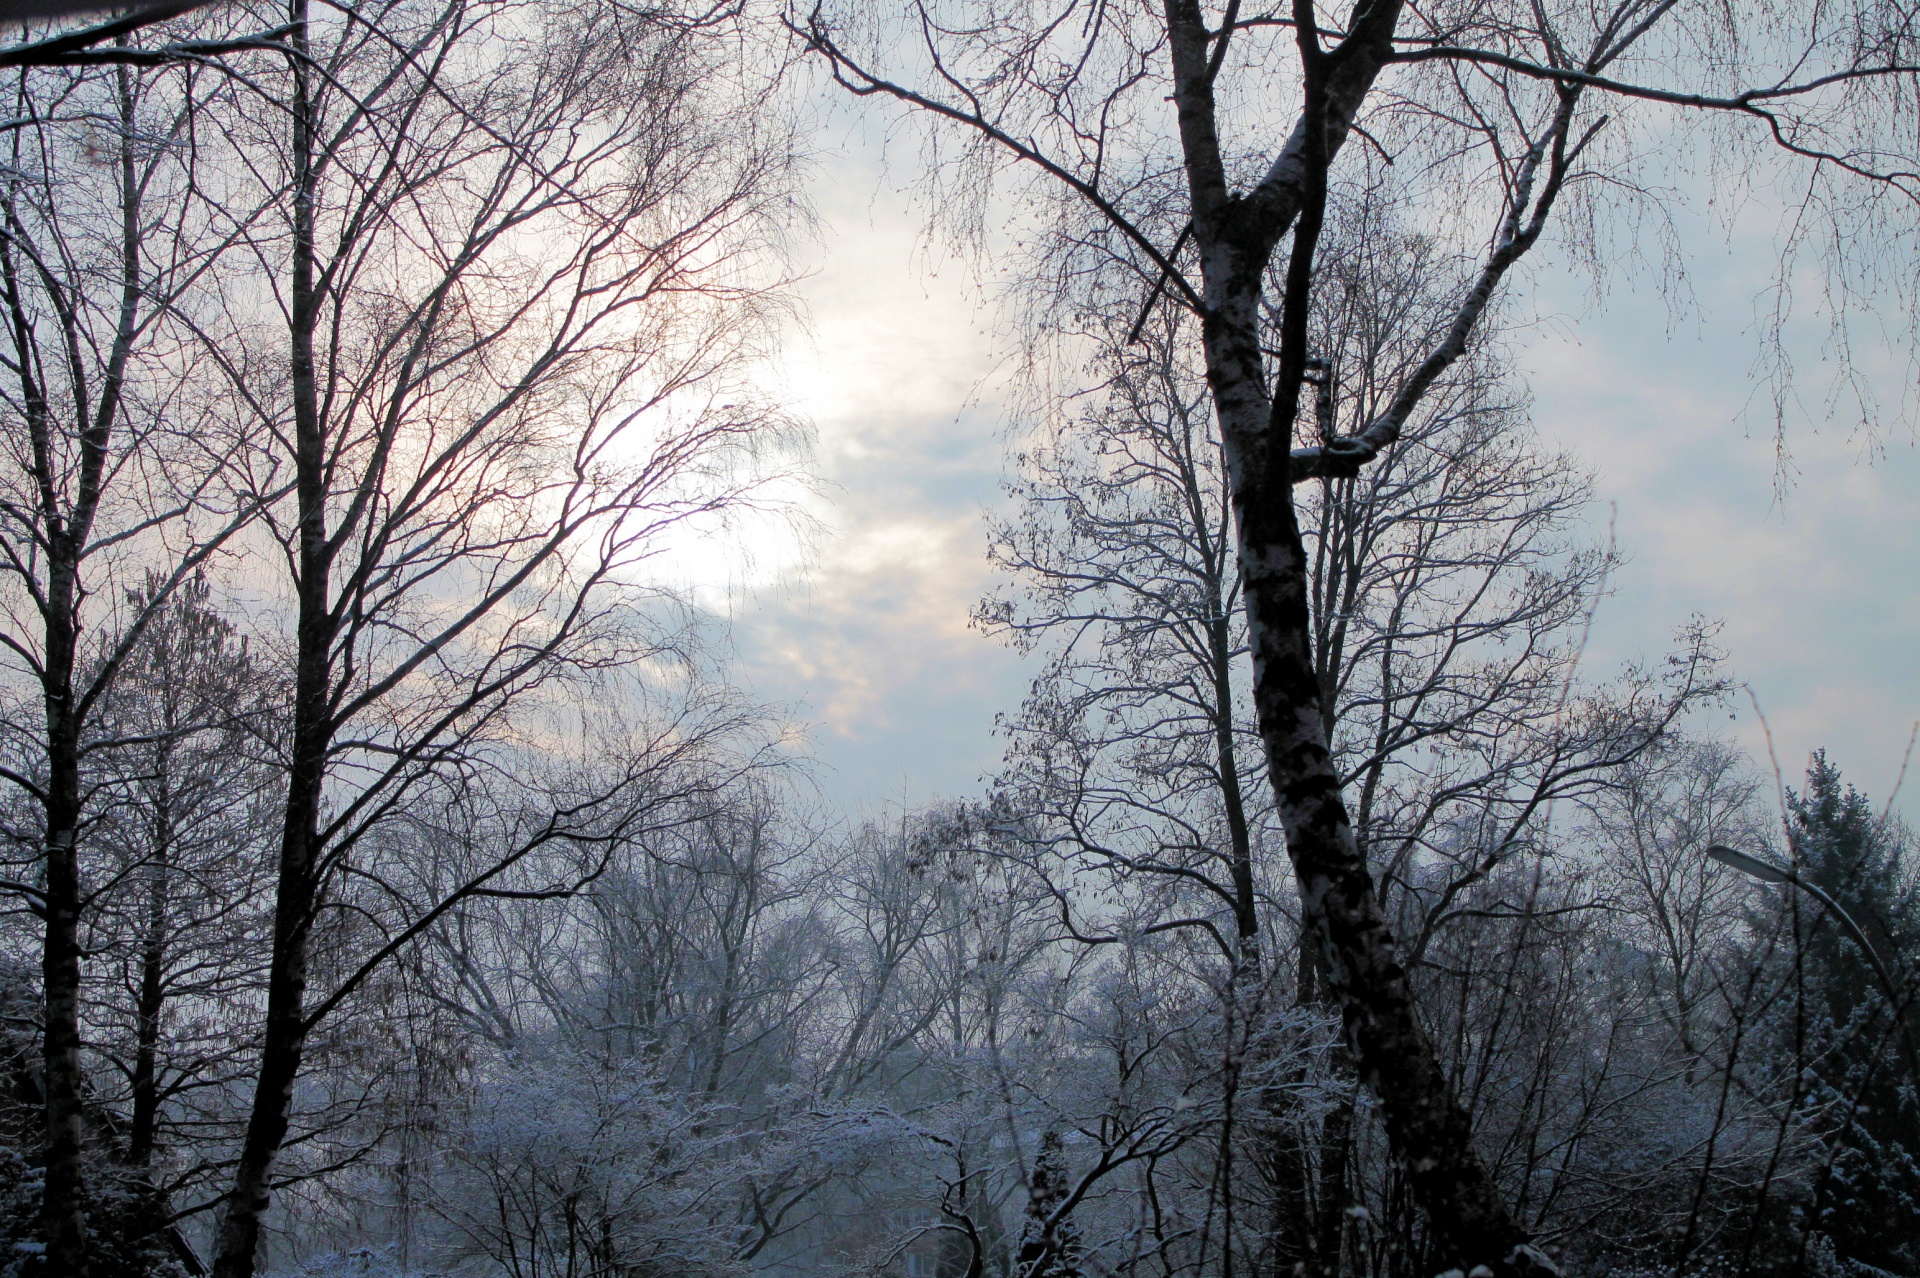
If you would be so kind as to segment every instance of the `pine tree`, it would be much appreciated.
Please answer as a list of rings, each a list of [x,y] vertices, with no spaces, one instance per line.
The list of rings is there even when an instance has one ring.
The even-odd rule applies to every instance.
[[[1029,1179],[1029,1203],[1015,1268],[1016,1278],[1082,1278],[1080,1237],[1069,1212],[1053,1217],[1071,1193],[1061,1135],[1056,1129],[1046,1130]]]
[[[1902,1274],[1920,1274],[1920,1085],[1899,1042],[1886,995],[1869,959],[1815,901],[1801,896],[1799,927],[1809,1009],[1809,1058],[1817,1094],[1833,1114],[1829,1167],[1815,1187],[1813,1226],[1842,1260]],[[1920,962],[1920,903],[1911,838],[1900,825],[1877,818],[1867,797],[1843,781],[1822,751],[1809,765],[1805,792],[1788,794],[1790,836],[1801,876],[1831,896],[1865,932],[1897,980]]]

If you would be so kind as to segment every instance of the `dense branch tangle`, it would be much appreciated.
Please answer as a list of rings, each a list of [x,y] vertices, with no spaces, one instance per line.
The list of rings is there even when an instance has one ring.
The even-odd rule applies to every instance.
[[[1049,216],[1026,288],[1038,334],[1058,312],[1133,314],[1159,300],[1193,311],[1225,455],[1259,733],[1309,928],[1320,940],[1359,1065],[1432,1226],[1456,1261],[1509,1274],[1547,1267],[1487,1176],[1415,1014],[1410,988],[1350,820],[1329,746],[1327,692],[1317,677],[1306,556],[1292,493],[1301,480],[1351,477],[1392,448],[1437,381],[1464,356],[1494,298],[1570,201],[1592,201],[1602,182],[1632,184],[1633,125],[1652,112],[1697,112],[1761,126],[1735,138],[1750,161],[1808,162],[1824,198],[1834,182],[1862,181],[1859,191],[1820,206],[1906,243],[1909,157],[1887,153],[1885,119],[1914,120],[1913,22],[1897,3],[1833,15],[1758,17],[1748,32],[1737,15],[1689,14],[1658,0],[1626,0],[1604,9],[1492,3],[1429,11],[1391,1],[1357,4],[1341,25],[1307,1],[1256,14],[1236,0],[1210,12],[1195,0],[1168,0],[1164,7],[1065,4],[1039,13],[1020,5],[916,4],[899,27],[845,28],[821,7],[789,25],[845,88],[928,116],[951,223],[981,234],[994,172],[1016,170]],[[1346,158],[1357,135],[1390,167],[1400,159],[1408,196],[1425,195],[1429,232],[1477,252],[1448,322],[1371,417],[1340,437],[1294,442],[1320,276],[1318,254],[1333,187],[1374,166]],[[1837,291],[1870,287],[1856,257],[1834,264]],[[891,54],[918,65],[911,76],[881,68]]]
[[[256,675],[284,703],[268,744],[282,782],[264,987],[247,989],[251,1104],[223,1189],[177,1208],[218,1213],[216,1273],[251,1274],[264,1211],[275,1189],[352,1152],[319,1152],[338,1123],[296,1101],[307,1044],[462,899],[565,894],[597,872],[592,853],[628,836],[675,793],[676,764],[742,727],[729,707],[696,704],[654,736],[623,723],[582,724],[581,690],[638,665],[669,690],[686,644],[680,615],[644,583],[666,533],[748,497],[778,452],[786,421],[743,383],[780,313],[775,216],[786,209],[791,146],[762,110],[765,84],[726,48],[737,11],[659,12],[510,0],[314,5],[150,11],[0,51],[16,94],[0,240],[7,440],[18,464],[0,516],[0,568],[11,578],[0,644],[42,695],[44,726],[15,722],[12,773],[44,812],[31,857],[46,874],[49,1103],[48,1241],[54,1270],[85,1273],[77,1014],[82,800],[114,791],[83,785],[82,767],[134,768],[152,733],[120,739],[86,723],[175,591],[223,548],[278,585],[257,616],[277,668]],[[415,874],[394,827],[418,818],[423,798],[471,819],[486,858],[451,877]],[[592,758],[529,764],[527,742],[555,728],[598,739]],[[147,552],[165,555],[158,581],[130,594],[109,569]],[[569,848],[583,855],[569,872],[535,873]],[[181,750],[216,726],[198,722],[173,733]]]

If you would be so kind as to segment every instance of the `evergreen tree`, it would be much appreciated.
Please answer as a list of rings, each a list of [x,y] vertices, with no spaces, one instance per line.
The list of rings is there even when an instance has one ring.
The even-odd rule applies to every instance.
[[[1832,1115],[1828,1167],[1815,1183],[1812,1228],[1851,1269],[1866,1266],[1902,1274],[1920,1274],[1920,1097],[1889,1001],[1869,958],[1817,902],[1803,895],[1797,903],[1807,1006],[1806,1064],[1814,1081],[1815,1099]],[[1867,797],[1843,780],[1821,751],[1810,763],[1804,792],[1787,795],[1793,853],[1804,880],[1826,892],[1855,920],[1898,981],[1920,962],[1920,905],[1911,835],[1896,823],[1877,818]],[[1907,1011],[1909,1032],[1916,1017]]]
[[[1071,1192],[1061,1136],[1056,1129],[1045,1131],[1029,1181],[1029,1203],[1015,1268],[1016,1278],[1081,1278],[1082,1246],[1070,1213],[1053,1218]]]

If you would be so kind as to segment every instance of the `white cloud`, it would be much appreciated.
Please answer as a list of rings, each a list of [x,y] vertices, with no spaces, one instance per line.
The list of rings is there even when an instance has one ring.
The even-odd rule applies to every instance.
[[[988,312],[958,267],[944,268],[921,238],[922,218],[859,146],[823,167],[817,190],[823,223],[817,269],[804,285],[812,329],[792,344],[779,372],[794,405],[818,426],[822,491],[807,507],[822,529],[814,555],[767,554],[782,567],[777,588],[761,585],[738,616],[743,675],[763,697],[790,701],[813,724],[829,797],[851,808],[967,791],[999,758],[992,717],[1017,705],[1027,672],[1019,659],[967,627],[970,608],[989,585],[980,510],[999,499],[1001,395]],[[1920,459],[1903,436],[1871,465],[1846,431],[1794,430],[1792,482],[1783,489],[1770,427],[1741,424],[1752,397],[1754,264],[1747,244],[1696,263],[1691,283],[1702,309],[1675,320],[1656,293],[1615,287],[1596,318],[1557,324],[1525,353],[1542,431],[1600,472],[1594,536],[1613,531],[1627,557],[1589,647],[1596,671],[1662,653],[1673,630],[1694,612],[1724,618],[1733,667],[1762,700],[1790,783],[1810,749],[1822,746],[1877,799],[1890,788],[1920,703],[1920,522],[1913,518]],[[1730,729],[1764,762],[1767,744],[1744,704]],[[1545,280],[1542,309],[1578,309],[1565,274]]]
[[[778,587],[758,589],[737,620],[743,675],[759,696],[790,702],[810,722],[828,796],[855,812],[888,801],[914,801],[971,791],[999,757],[992,719],[1021,696],[1025,679],[1017,657],[969,627],[970,610],[989,584],[982,509],[998,500],[1001,457],[998,379],[988,314],[958,268],[939,272],[920,235],[921,219],[866,152],[857,151],[825,169],[817,189],[822,225],[818,268],[802,287],[810,324],[792,343],[778,371],[794,405],[818,430],[819,495],[806,506],[819,528],[812,555],[792,567]]]
[[[1752,293],[1752,262],[1715,257],[1696,264],[1693,282],[1703,308],[1695,322],[1670,325],[1659,299],[1617,291],[1602,314],[1578,325],[1577,340],[1544,337],[1526,356],[1542,431],[1598,471],[1597,537],[1610,516],[1628,563],[1613,580],[1617,595],[1601,611],[1590,652],[1598,670],[1619,660],[1656,654],[1673,628],[1695,612],[1725,620],[1723,644],[1767,716],[1785,780],[1795,785],[1810,750],[1825,747],[1846,774],[1879,802],[1893,785],[1920,703],[1920,523],[1914,517],[1920,465],[1910,434],[1884,432],[1878,451],[1846,428],[1789,422],[1784,465],[1769,420],[1753,420],[1753,335],[1743,326]],[[1763,766],[1768,758],[1766,734],[1743,699],[1729,728]],[[1903,809],[1920,810],[1906,793]]]

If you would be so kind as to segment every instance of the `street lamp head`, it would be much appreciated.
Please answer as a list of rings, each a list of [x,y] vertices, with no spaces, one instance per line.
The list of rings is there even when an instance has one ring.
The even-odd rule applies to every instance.
[[[1727,846],[1715,844],[1708,847],[1706,853],[1709,858],[1762,881],[1772,883],[1794,883],[1794,874],[1786,868]]]
[[[1906,982],[1920,976],[1920,969],[1903,979],[1896,979],[1892,971],[1859,924],[1833,897],[1816,885],[1801,878],[1791,869],[1723,845],[1714,844],[1705,849],[1709,858],[1762,881],[1788,885],[1816,900],[1860,950],[1869,963],[1891,1008],[1916,1081],[1920,1081],[1920,1056],[1904,1022],[1912,995],[1903,992]]]

